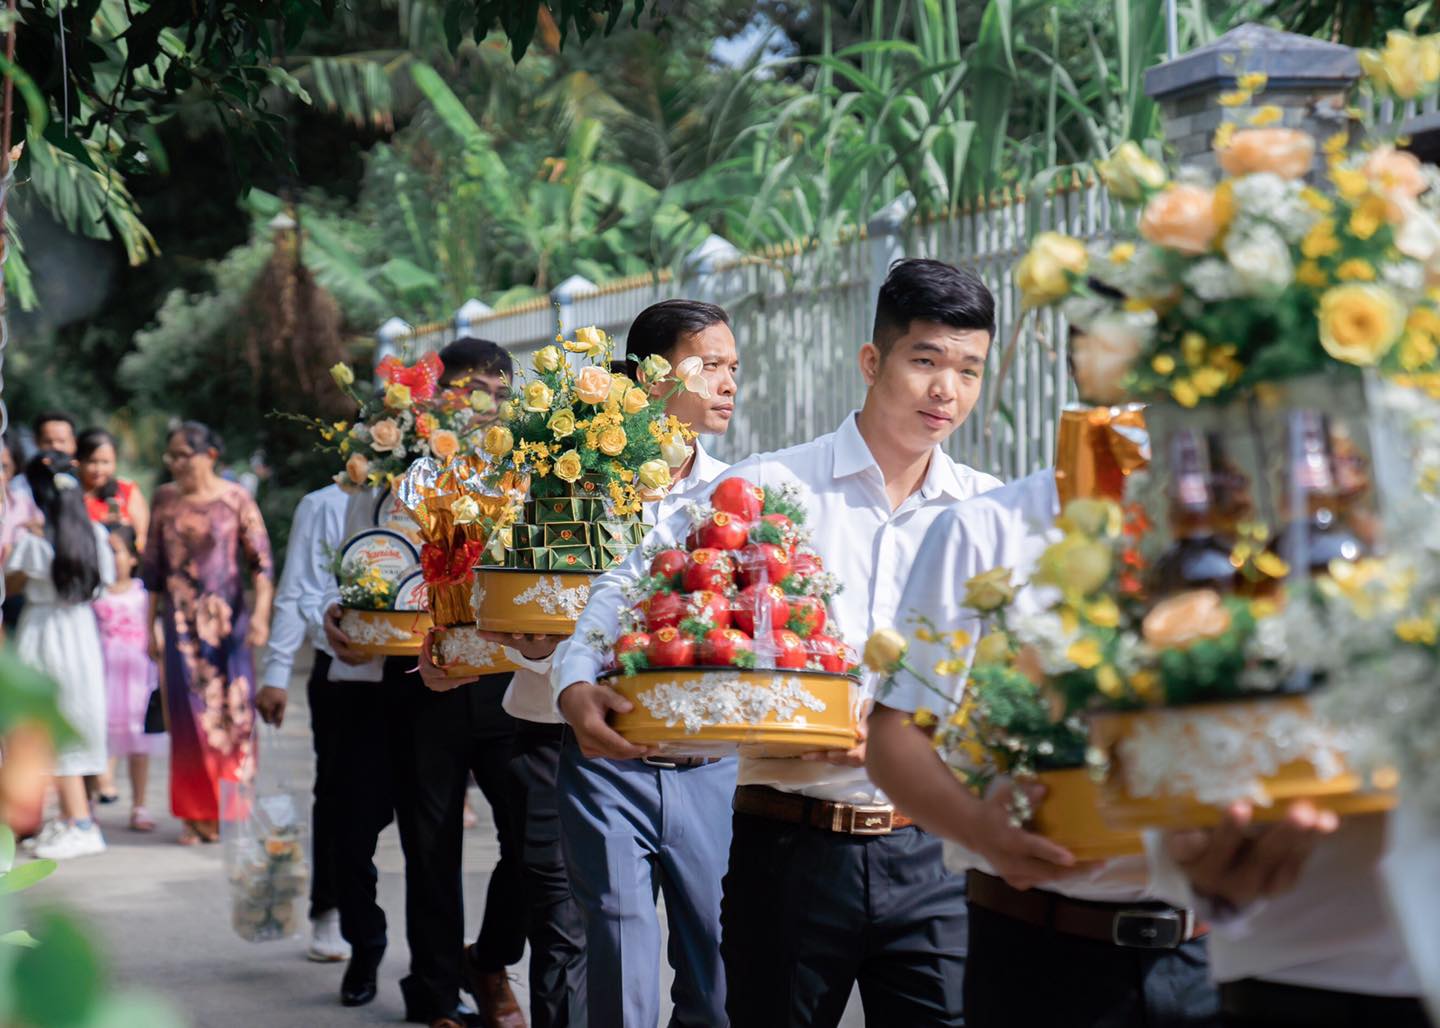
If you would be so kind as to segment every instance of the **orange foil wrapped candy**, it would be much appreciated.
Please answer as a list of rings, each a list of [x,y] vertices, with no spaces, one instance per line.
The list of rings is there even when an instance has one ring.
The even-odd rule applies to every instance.
[[[1069,408],[1062,411],[1056,446],[1055,475],[1061,508],[1074,499],[1107,498],[1118,502],[1123,499],[1126,478],[1131,472],[1148,464],[1150,452],[1142,405],[1135,404],[1122,407]]]

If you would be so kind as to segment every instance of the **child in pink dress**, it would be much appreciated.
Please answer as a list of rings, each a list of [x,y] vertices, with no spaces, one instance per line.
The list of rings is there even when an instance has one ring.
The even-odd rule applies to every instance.
[[[145,806],[150,756],[160,751],[164,736],[145,733],[145,717],[150,698],[159,683],[156,666],[150,657],[146,634],[148,625],[148,593],[135,574],[139,563],[133,527],[118,525],[109,527],[109,542],[115,555],[116,579],[93,604],[99,627],[105,667],[109,750],[109,777],[113,778],[118,757],[127,757],[134,801],[129,824],[132,830],[146,832],[154,830],[155,823]]]

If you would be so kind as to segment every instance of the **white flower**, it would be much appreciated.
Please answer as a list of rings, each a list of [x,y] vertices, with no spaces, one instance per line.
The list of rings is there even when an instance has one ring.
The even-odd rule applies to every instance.
[[[1230,264],[1217,258],[1207,258],[1196,263],[1183,276],[1186,286],[1202,301],[1210,302],[1231,299],[1244,293],[1244,285],[1239,276]]]
[[[682,360],[674,369],[675,376],[683,385],[686,391],[693,393],[707,400],[711,395],[707,383],[703,376],[703,360],[698,356],[690,356]]]
[[[1272,224],[1288,242],[1299,242],[1320,215],[1301,198],[1304,180],[1288,180],[1272,173],[1256,173],[1233,180],[1234,198],[1239,209],[1238,220],[1249,222],[1257,220]]]
[[[1231,266],[1238,274],[1251,293],[1264,294],[1280,292],[1293,281],[1294,270],[1289,246],[1276,229],[1268,224],[1260,223],[1252,226],[1244,234],[1230,233],[1226,240],[1225,251]]]
[[[1425,269],[1421,264],[1410,261],[1383,262],[1380,267],[1380,276],[1383,282],[1397,292],[1408,297],[1412,302],[1424,289],[1426,276]]]

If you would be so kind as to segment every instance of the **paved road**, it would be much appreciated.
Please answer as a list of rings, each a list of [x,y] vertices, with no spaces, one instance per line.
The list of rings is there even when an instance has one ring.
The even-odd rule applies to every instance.
[[[128,986],[149,988],[171,999],[197,1028],[302,1028],[401,1023],[404,1009],[397,982],[409,963],[403,932],[403,859],[393,825],[381,838],[377,856],[381,902],[391,920],[390,946],[381,970],[381,991],[375,1003],[353,1011],[339,1007],[337,998],[342,966],[306,962],[303,939],[254,944],[241,941],[229,926],[229,903],[218,846],[182,847],[175,845],[180,823],[160,813],[168,811],[166,762],[161,758],[153,769],[150,808],[161,824],[155,834],[143,835],[128,831],[128,782],[119,782],[123,802],[97,809],[110,849],[105,855],[71,861],[29,895],[41,900],[57,900],[88,917],[108,950],[113,978]],[[308,791],[313,771],[303,673],[296,676],[284,729],[274,734],[267,766]],[[469,937],[478,929],[487,878],[497,858],[494,830],[483,800],[472,790],[481,823],[466,835],[464,873]],[[857,997],[852,997],[843,1028],[863,1025]],[[524,963],[514,969],[516,991],[528,1011]],[[660,954],[664,991],[668,993],[670,972]]]

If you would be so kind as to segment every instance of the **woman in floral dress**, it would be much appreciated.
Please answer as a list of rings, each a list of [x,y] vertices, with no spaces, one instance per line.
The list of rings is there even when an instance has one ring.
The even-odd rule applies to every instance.
[[[151,621],[163,615],[164,651],[161,661],[171,743],[171,798],[173,813],[185,822],[182,844],[218,839],[220,781],[249,781],[255,769],[253,651],[268,641],[273,586],[270,544],[258,507],[243,487],[217,476],[214,465],[223,451],[219,437],[203,424],[187,422],[170,434],[164,458],[176,481],[156,491],[150,537],[144,556],[144,583],[151,596]],[[245,608],[247,574],[254,589],[254,610]]]

